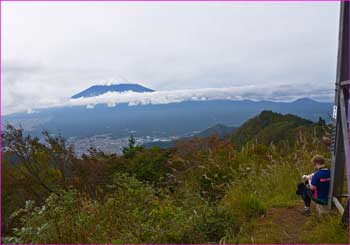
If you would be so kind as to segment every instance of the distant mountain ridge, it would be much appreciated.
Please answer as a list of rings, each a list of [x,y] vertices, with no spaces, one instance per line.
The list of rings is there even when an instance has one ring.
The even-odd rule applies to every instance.
[[[219,123],[195,135],[194,136],[194,137],[201,138],[210,137],[208,136],[216,135],[221,139],[225,138],[227,135],[233,133],[236,129],[236,127],[227,126]]]
[[[178,140],[190,140],[194,138],[204,138],[216,135],[218,138],[223,139],[229,135],[230,135],[235,132],[236,128],[236,127],[227,126],[222,124],[217,124],[211,127],[210,127],[205,130],[193,135],[193,136],[184,137],[179,139]],[[156,146],[163,148],[168,148],[175,147],[177,140],[173,140],[168,140],[170,141],[158,141],[146,143],[144,146],[147,148],[150,148]]]
[[[323,103],[311,100],[303,100],[291,102],[252,101],[248,100],[237,101],[231,100],[207,100],[205,101],[185,101],[177,103],[161,104],[151,104],[134,106],[130,106],[126,103],[113,107],[103,104],[97,104],[94,108],[89,109],[84,106],[60,107],[48,109],[43,109],[31,114],[25,113],[20,113],[3,116],[4,125],[8,122],[17,125],[21,125],[25,130],[33,135],[40,135],[42,130],[46,129],[53,133],[60,133],[65,137],[90,137],[95,135],[108,134],[116,138],[128,137],[132,130],[135,137],[155,136],[160,138],[177,136],[182,137],[187,136],[191,133],[205,130],[219,123],[225,125],[240,126],[248,120],[265,110],[269,110],[284,114],[293,114],[303,118],[317,122],[320,116],[329,122],[331,117],[333,103]]]
[[[272,143],[277,144],[284,140],[288,139],[290,142],[294,142],[297,130],[302,128],[307,129],[314,128],[318,126],[323,126],[319,122],[325,123],[325,121],[320,121],[316,123],[306,119],[290,114],[285,115],[271,111],[265,110],[254,117],[249,119],[239,127],[229,127],[222,124],[217,124],[201,132],[189,137],[183,137],[176,140],[166,141],[159,141],[147,143],[144,145],[147,149],[156,146],[163,148],[170,148],[175,147],[178,141],[188,141],[194,138],[206,138],[216,134],[221,139],[229,139],[239,148],[250,142],[258,142],[267,145]]]
[[[79,93],[72,96],[73,97],[70,98],[75,99],[83,97],[92,97],[101,95],[108,92],[124,92],[131,91],[140,93],[145,92],[154,92],[154,90],[145,87],[138,84],[113,84],[111,85],[96,85],[92,86],[85,90]]]

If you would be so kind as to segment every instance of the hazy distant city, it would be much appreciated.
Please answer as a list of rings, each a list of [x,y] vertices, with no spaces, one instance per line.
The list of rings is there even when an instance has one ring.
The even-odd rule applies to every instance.
[[[90,137],[79,138],[75,137],[71,137],[67,140],[68,144],[73,144],[76,155],[79,156],[83,154],[88,152],[87,151],[91,146],[106,153],[112,153],[121,154],[123,147],[128,145],[129,137],[118,138],[114,138],[108,134],[104,134],[102,135],[97,135]],[[179,139],[179,136],[165,137],[157,137],[148,136],[144,137],[135,137],[136,145],[143,145],[147,143],[154,142],[162,142],[174,140]]]

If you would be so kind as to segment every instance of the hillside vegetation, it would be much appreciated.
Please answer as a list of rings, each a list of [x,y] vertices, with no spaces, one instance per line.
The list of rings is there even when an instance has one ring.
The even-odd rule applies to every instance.
[[[254,141],[258,143],[267,145],[272,144],[284,144],[282,143],[293,145],[296,140],[297,133],[302,130],[306,130],[312,128],[318,131],[316,136],[319,136],[320,128],[314,127],[313,122],[296,116],[291,114],[284,115],[271,112],[273,111],[263,111],[262,113],[255,117],[249,120],[240,127],[232,136],[232,140],[236,145],[241,146],[245,145],[248,142]],[[324,123],[321,118],[321,124],[324,125]]]
[[[231,137],[222,140],[215,136],[176,142],[176,147],[169,149],[154,148],[148,149],[135,145],[134,138],[130,138],[129,146],[123,149],[123,155],[106,154],[93,148],[79,159],[74,154],[74,149],[68,146],[63,138],[44,132],[45,142],[25,135],[22,130],[9,126],[3,135],[4,147],[2,169],[3,186],[2,225],[4,243],[220,243],[263,243],[284,242],[285,234],[279,230],[265,230],[268,236],[259,234],[259,225],[264,223],[274,210],[286,210],[301,203],[295,193],[295,186],[300,180],[301,175],[312,171],[310,160],[314,154],[323,154],[326,158],[330,157],[329,151],[321,138],[329,134],[331,128],[322,121],[315,123],[290,115],[283,115],[270,112],[263,112],[236,130]],[[326,219],[316,220],[312,217],[306,222],[299,220],[297,226],[302,230],[303,225],[309,229],[306,233],[291,237],[288,241],[292,243],[348,243],[347,230],[340,225],[340,218],[335,214]],[[272,216],[271,220],[277,223],[284,219],[283,215],[276,220]]]

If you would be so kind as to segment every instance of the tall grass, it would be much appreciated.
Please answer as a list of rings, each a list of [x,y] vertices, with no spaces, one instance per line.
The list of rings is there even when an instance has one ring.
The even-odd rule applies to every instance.
[[[305,236],[302,240],[302,242],[306,243],[321,244],[319,243],[330,244],[349,244],[349,230],[341,222],[341,216],[336,213],[332,213],[331,215],[327,215],[323,217],[319,218],[315,217],[309,220],[309,222],[306,227],[307,231]]]

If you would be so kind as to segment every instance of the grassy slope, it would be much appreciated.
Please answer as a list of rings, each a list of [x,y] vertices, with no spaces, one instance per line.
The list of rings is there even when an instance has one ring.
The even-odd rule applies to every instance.
[[[91,199],[88,195],[65,190],[62,200],[52,195],[45,204],[45,209],[28,207],[27,214],[22,219],[20,229],[15,233],[12,241],[22,242],[53,243],[57,242],[72,243],[216,243],[220,242],[233,243],[327,243],[343,243],[348,239],[347,232],[339,226],[340,216],[334,215],[320,221],[314,216],[307,218],[300,215],[299,211],[302,207],[302,202],[295,193],[295,188],[302,174],[312,171],[310,160],[313,155],[322,154],[329,160],[330,156],[329,151],[322,143],[321,136],[327,131],[324,127],[291,115],[284,115],[264,111],[261,115],[249,121],[233,135],[239,138],[234,147],[230,142],[222,141],[214,138],[198,139],[178,145],[175,151],[165,154],[161,149],[141,150],[136,149],[128,159],[119,158],[108,160],[110,167],[119,171],[125,168],[128,174],[114,173],[111,181],[104,190],[107,194],[99,200]],[[154,183],[145,184],[145,180]],[[129,177],[130,172],[136,177]],[[165,167],[160,174],[161,166]]]

